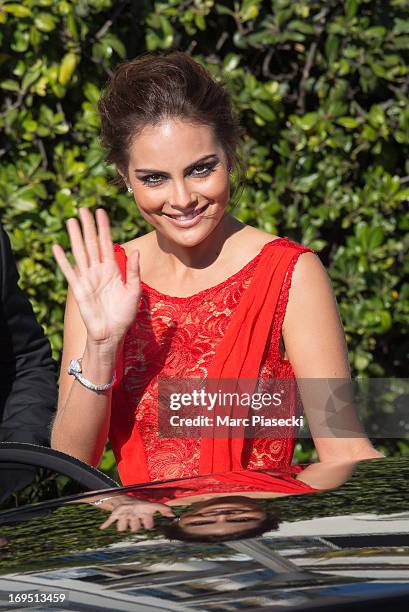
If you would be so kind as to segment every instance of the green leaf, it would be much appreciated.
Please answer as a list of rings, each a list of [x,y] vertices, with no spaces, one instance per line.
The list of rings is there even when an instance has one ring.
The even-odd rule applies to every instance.
[[[358,127],[359,123],[357,119],[352,117],[350,117],[344,116],[346,117],[341,117],[336,120],[336,122],[340,125],[349,129],[353,129],[357,127]]]
[[[58,80],[60,84],[65,86],[70,80],[74,72],[79,61],[79,57],[75,54],[69,51],[64,57],[60,65],[59,71]]]
[[[297,118],[297,122],[303,130],[308,131],[312,129],[316,124],[317,123],[319,118],[318,114],[314,112],[310,112],[301,117]]]
[[[346,16],[350,19],[356,16],[358,8],[358,0],[346,0],[345,4],[345,8]]]
[[[373,142],[377,140],[378,136],[377,132],[370,126],[368,125],[364,125],[362,132],[363,138],[369,142]]]
[[[266,123],[259,115],[255,115],[254,120],[255,124],[262,127],[266,125]]]
[[[18,82],[14,80],[10,79],[5,79],[7,80],[0,81],[0,87],[3,89],[11,91],[18,91],[20,90],[20,86]]]
[[[32,198],[17,197],[13,199],[13,207],[16,211],[21,212],[30,212],[36,210],[36,201]]]
[[[265,103],[257,100],[252,102],[251,105],[252,109],[264,120],[270,122],[275,121],[276,116],[272,108]]]
[[[1,6],[1,10],[6,12],[16,17],[21,18],[27,17],[32,15],[31,11],[28,7],[24,6],[20,3],[11,3],[9,4],[4,4]]]
[[[165,16],[160,16],[160,22],[163,35],[162,42],[162,47],[167,48],[171,46],[173,42],[174,31],[172,26],[169,20]]]
[[[301,192],[307,192],[311,190],[316,184],[319,179],[319,174],[317,173],[313,173],[313,174],[306,176],[303,177],[297,181],[295,190]]]
[[[384,333],[388,331],[392,326],[393,321],[390,312],[385,310],[383,310],[376,313],[378,314],[379,326],[379,333]]]
[[[256,18],[259,14],[260,10],[259,6],[261,0],[244,0],[242,5],[239,11],[239,15],[242,22],[245,22]]]
[[[92,103],[90,104],[96,105],[100,97],[101,93],[100,89],[94,84],[90,82],[87,82],[84,86],[84,94],[87,99]]]
[[[42,38],[40,31],[34,26],[33,25],[30,29],[29,40],[30,38],[30,43],[32,47],[37,47],[40,45]]]
[[[409,22],[406,15],[405,19],[397,18],[395,20],[395,24],[393,29],[394,33],[399,34],[405,33],[409,34]]]
[[[331,65],[334,62],[338,54],[339,46],[339,38],[334,35],[329,35],[325,43],[325,53],[328,61]]]
[[[78,30],[74,14],[70,13],[67,18],[67,22],[68,30],[71,36],[74,40],[78,40],[79,38]]]
[[[37,122],[31,119],[26,119],[22,124],[23,128],[29,132],[34,132],[37,130],[38,124]]]
[[[315,34],[316,30],[314,26],[303,21],[298,20],[294,20],[290,22],[289,22],[287,26],[289,30],[300,32],[303,34]]]
[[[195,23],[199,30],[204,31],[205,31],[206,27],[206,22],[204,16],[200,14],[196,14],[194,19]],[[173,32],[172,34],[172,41],[173,39]]]
[[[385,35],[387,31],[385,27],[381,26],[375,26],[365,30],[365,35],[369,37],[376,38],[383,38]]]
[[[369,64],[375,75],[381,78],[388,78],[388,73],[382,65],[378,63],[374,62],[369,62]]]
[[[217,3],[215,7],[216,12],[221,15],[227,15],[232,16],[234,15],[234,11],[231,9],[221,4]]]
[[[384,239],[384,232],[382,228],[383,227],[377,226],[379,227],[372,228],[369,234],[368,247],[369,250],[373,250],[380,246],[383,243]]]
[[[118,37],[117,37],[112,34],[106,34],[101,40],[102,44],[108,45],[113,48],[118,55],[123,59],[126,57],[126,50],[124,44],[120,41]]]
[[[55,29],[56,25],[56,21],[54,17],[48,13],[40,13],[36,15],[36,16],[34,21],[35,25],[40,31],[45,32],[50,32]]]
[[[36,69],[32,66],[27,73],[23,77],[21,86],[24,91],[25,91],[40,77],[41,73],[41,69]]]
[[[409,199],[409,188],[405,188],[405,189],[399,191],[394,197],[395,200],[400,202],[401,201],[408,201]]]
[[[145,38],[146,47],[148,51],[153,51],[161,47],[161,39],[157,36],[155,32],[151,31],[148,31]]]
[[[358,354],[355,356],[354,363],[355,366],[358,371],[362,371],[366,369],[369,363],[369,360],[367,356],[363,354]]]
[[[224,58],[223,65],[223,67],[226,72],[231,72],[237,68],[240,62],[240,56],[236,54],[230,53]]]
[[[355,233],[360,243],[366,252],[368,249],[369,245],[370,227],[364,222],[360,222],[356,225],[355,229]]]
[[[371,124],[375,127],[379,127],[383,125],[385,122],[385,114],[383,110],[380,106],[377,105],[373,105],[370,110],[369,116],[369,120]]]
[[[14,36],[14,40],[11,45],[11,49],[20,53],[26,52],[29,46],[29,31],[23,31],[17,30]]]

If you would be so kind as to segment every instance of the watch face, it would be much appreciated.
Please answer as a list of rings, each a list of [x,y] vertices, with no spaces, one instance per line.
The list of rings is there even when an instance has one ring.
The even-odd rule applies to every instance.
[[[68,371],[69,374],[80,373],[81,373],[81,365],[79,361],[77,360],[71,360]]]

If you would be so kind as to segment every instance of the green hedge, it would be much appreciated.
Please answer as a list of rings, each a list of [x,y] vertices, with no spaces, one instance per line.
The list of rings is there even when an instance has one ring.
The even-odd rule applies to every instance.
[[[3,99],[0,118],[2,133],[0,180],[1,216],[19,260],[22,282],[51,341],[56,358],[60,355],[66,285],[50,254],[53,241],[68,246],[64,223],[81,206],[104,206],[112,219],[115,241],[125,241],[149,229],[138,215],[132,199],[113,184],[114,170],[105,166],[98,140],[97,98],[113,66],[144,51],[176,48],[188,51],[228,85],[246,131],[243,150],[248,165],[247,180],[237,211],[239,219],[275,234],[285,235],[318,251],[332,278],[345,328],[353,375],[377,377],[406,376],[409,357],[408,205],[409,195],[409,9],[406,0],[292,1],[288,0],[219,2],[212,0],[169,0],[165,2],[110,0],[30,0],[4,3],[0,6],[1,40],[0,68]]]

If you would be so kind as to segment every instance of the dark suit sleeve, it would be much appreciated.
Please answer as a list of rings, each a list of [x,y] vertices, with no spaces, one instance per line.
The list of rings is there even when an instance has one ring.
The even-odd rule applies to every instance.
[[[35,317],[30,302],[18,285],[18,273],[8,237],[0,225],[0,400],[0,442],[26,442],[49,445],[50,429],[57,402],[56,365],[51,356],[50,345]]]

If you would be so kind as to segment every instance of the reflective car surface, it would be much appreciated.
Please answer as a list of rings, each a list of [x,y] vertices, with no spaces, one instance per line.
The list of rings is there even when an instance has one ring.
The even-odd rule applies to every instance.
[[[0,514],[0,610],[32,609],[85,610],[287,610],[384,610],[387,606],[404,610],[409,608],[409,499],[406,488],[409,474],[409,459],[376,459],[357,463],[351,470],[347,481],[331,490],[262,497],[256,500],[264,510],[277,518],[274,528],[255,538],[205,542],[190,542],[166,539],[163,526],[169,519],[158,515],[153,529],[120,532],[112,525],[106,529],[99,529],[109,513],[83,500],[125,493],[102,474],[100,488],[91,490],[85,477],[65,475],[66,469],[61,463],[59,471],[37,466],[31,469],[41,469],[44,481],[61,481],[55,495],[45,495],[46,500],[32,505],[22,489],[19,498],[26,501],[15,508],[9,497],[3,504]],[[152,488],[148,484],[125,489],[141,500]],[[193,504],[177,504],[173,509],[176,518],[191,510]],[[12,468],[9,455],[1,469]],[[175,485],[170,481],[162,484],[168,488]],[[282,479],[285,474],[277,472],[276,479]],[[48,600],[40,600],[39,596],[50,596]]]

